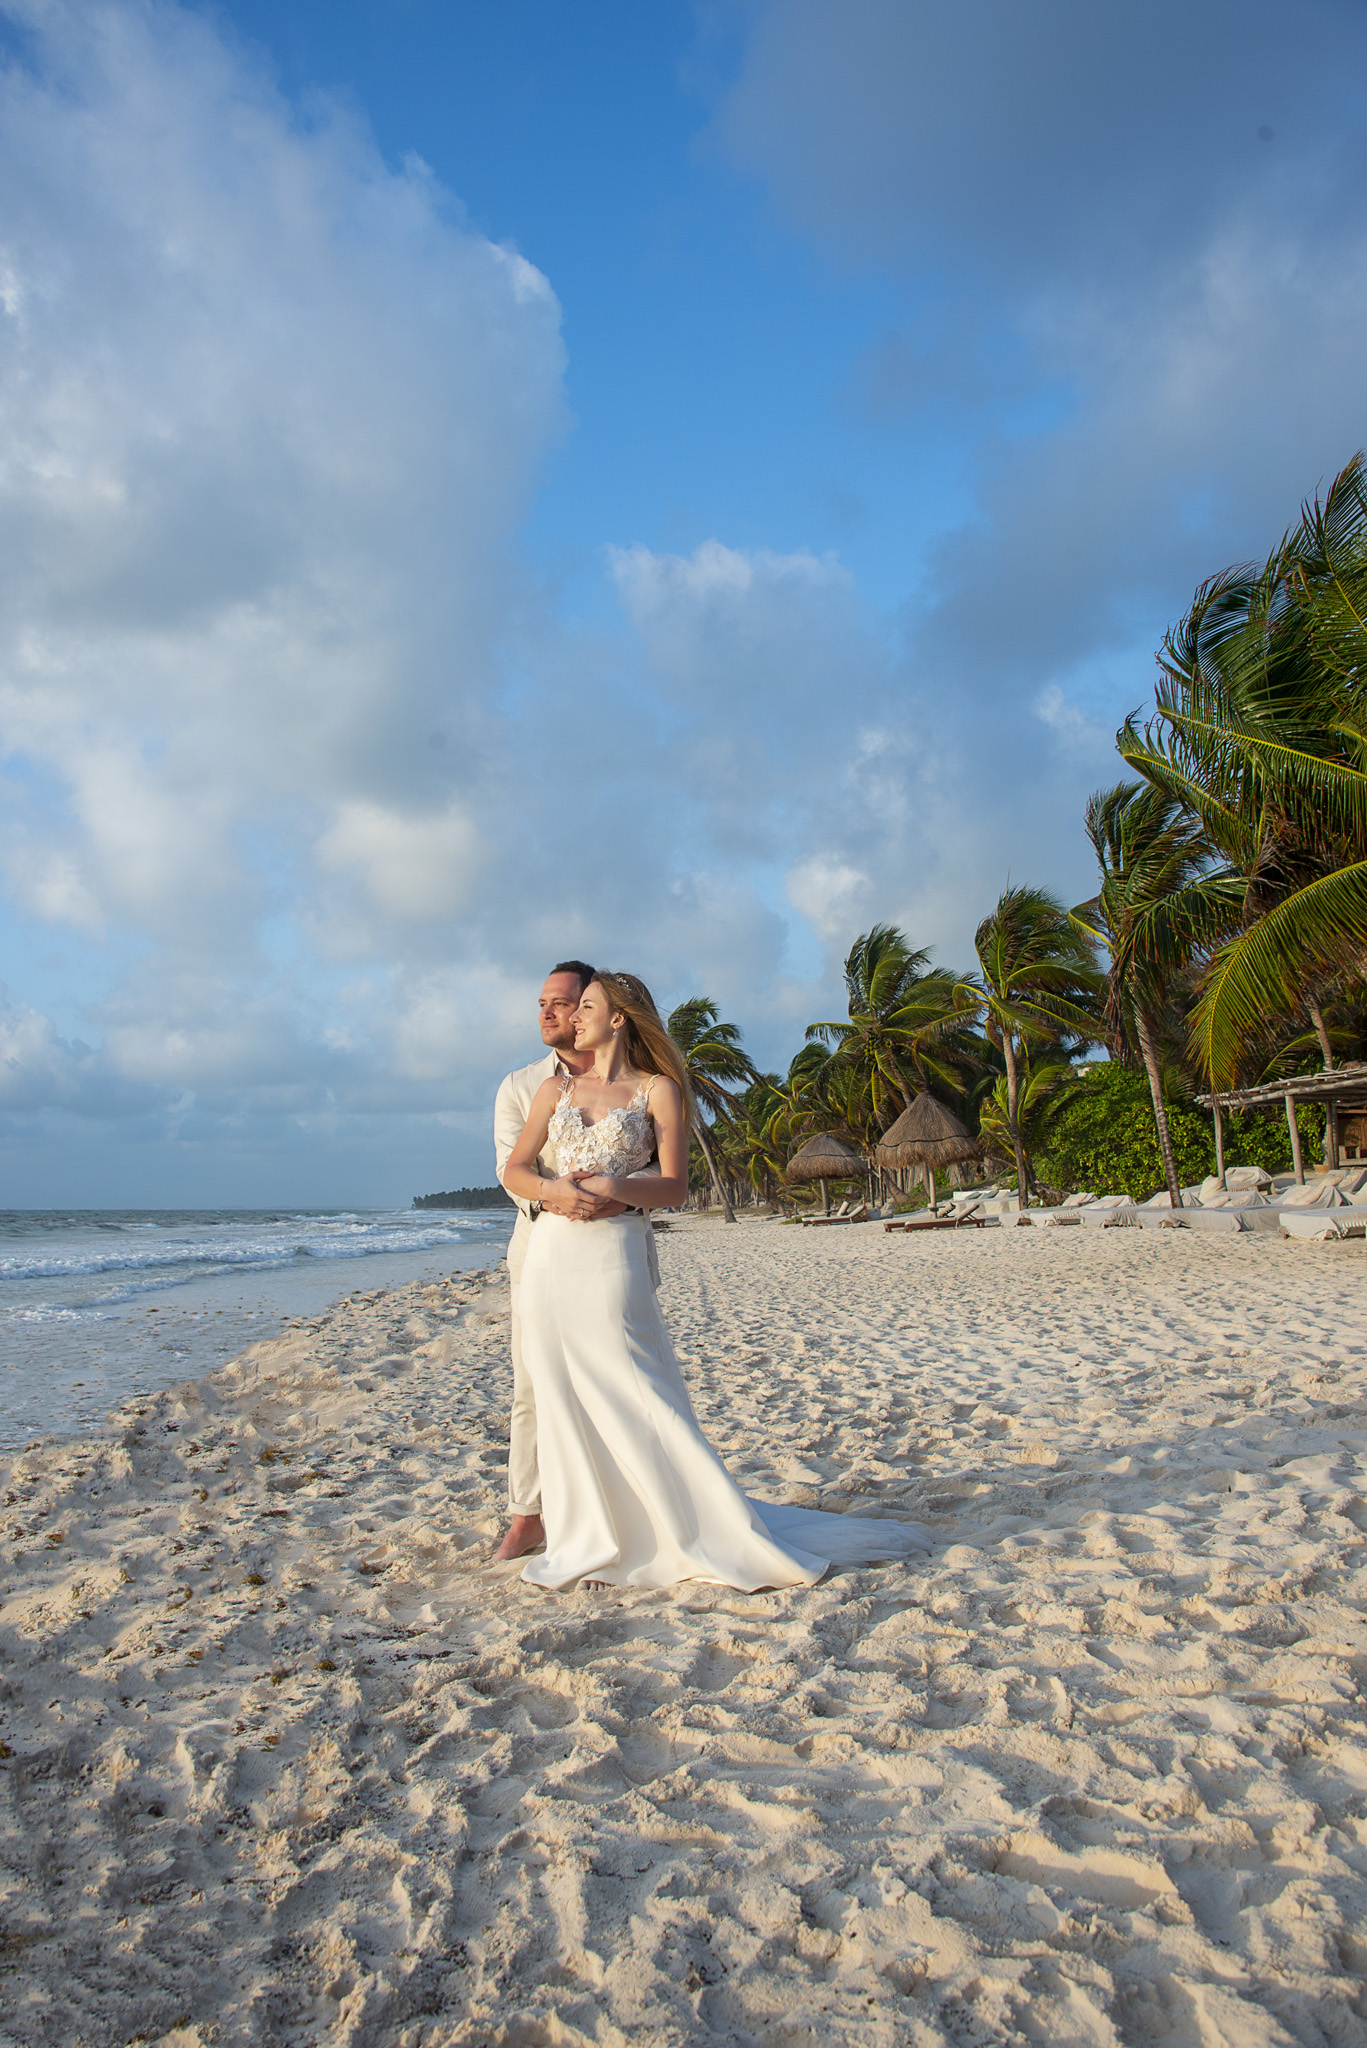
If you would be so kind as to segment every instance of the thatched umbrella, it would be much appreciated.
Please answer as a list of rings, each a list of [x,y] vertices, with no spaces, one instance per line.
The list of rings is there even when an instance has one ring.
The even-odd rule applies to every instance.
[[[957,1117],[927,1092],[922,1092],[892,1125],[875,1148],[874,1159],[885,1168],[915,1167],[924,1173],[929,1200],[934,1206],[934,1168],[981,1157],[982,1147]]]
[[[830,1214],[829,1185],[830,1180],[845,1180],[867,1172],[867,1164],[840,1139],[831,1133],[822,1133],[808,1140],[787,1163],[786,1176],[790,1181],[819,1181],[824,1213]]]

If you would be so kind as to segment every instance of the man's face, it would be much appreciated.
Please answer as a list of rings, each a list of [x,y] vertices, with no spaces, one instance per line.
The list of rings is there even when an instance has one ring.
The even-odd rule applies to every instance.
[[[581,989],[578,976],[567,973],[549,975],[538,998],[541,1035],[544,1045],[557,1050],[571,1050],[574,1046],[573,1018],[579,1004]]]

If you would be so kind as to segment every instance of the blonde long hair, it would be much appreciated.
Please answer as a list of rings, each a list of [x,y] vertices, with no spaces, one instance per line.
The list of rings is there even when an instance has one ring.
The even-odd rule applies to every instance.
[[[625,1054],[630,1065],[638,1072],[667,1076],[678,1087],[682,1100],[687,1129],[696,1121],[696,1104],[688,1071],[680,1049],[671,1038],[648,987],[638,976],[624,972],[596,971],[594,979],[602,989],[612,1013],[620,1013],[624,1019]]]

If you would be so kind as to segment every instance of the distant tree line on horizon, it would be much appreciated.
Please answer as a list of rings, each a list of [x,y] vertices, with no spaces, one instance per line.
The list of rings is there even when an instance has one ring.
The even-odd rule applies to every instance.
[[[512,1199],[500,1184],[488,1187],[467,1188],[413,1197],[412,1207],[417,1210],[476,1209],[511,1208],[515,1206]]]
[[[1262,564],[1227,568],[1201,585],[1181,622],[1163,640],[1153,714],[1125,721],[1116,743],[1128,777],[1092,796],[1083,819],[1099,868],[1095,895],[1070,909],[1044,888],[1009,887],[977,928],[973,969],[939,968],[895,926],[880,923],[856,938],[845,961],[847,1016],[811,1024],[785,1075],[759,1072],[711,998],[696,996],[673,1010],[667,1024],[688,1063],[700,1109],[692,1180],[731,1216],[741,1200],[788,1201],[787,1161],[810,1136],[832,1132],[867,1159],[894,1120],[925,1090],[955,1113],[980,1143],[986,1171],[1013,1171],[1022,1208],[1041,1179],[1142,1196],[1165,1184],[1173,1199],[1213,1164],[1209,1125],[1193,1098],[1367,1055],[1367,464],[1359,453]],[[1230,1140],[1275,1172],[1291,1158],[1284,1121],[1251,1113],[1226,1122]],[[1306,1139],[1320,1135],[1322,1111],[1299,1110]],[[1079,1074],[1079,1057],[1099,1046],[1110,1060]]]

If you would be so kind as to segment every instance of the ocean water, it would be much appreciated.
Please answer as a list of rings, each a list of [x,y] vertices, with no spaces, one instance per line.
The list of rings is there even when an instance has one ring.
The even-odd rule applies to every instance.
[[[124,1211],[0,1212],[0,1446],[13,1447],[41,1434],[78,1432],[127,1397],[208,1372],[295,1317],[315,1314],[353,1290],[397,1285],[496,1263],[504,1257],[513,1211]]]

